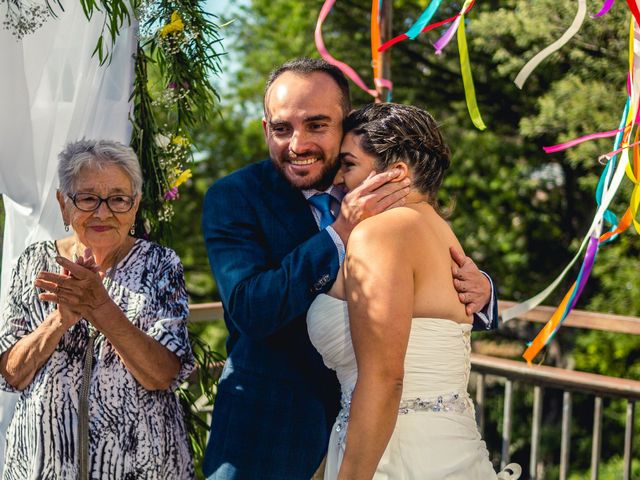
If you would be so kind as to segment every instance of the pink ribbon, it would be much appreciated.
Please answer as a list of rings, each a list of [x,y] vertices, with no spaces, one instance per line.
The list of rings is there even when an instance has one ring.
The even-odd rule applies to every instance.
[[[393,83],[391,80],[382,78],[375,78],[374,81],[375,85],[379,87],[386,88],[389,90],[393,90]]]
[[[362,79],[360,77],[355,70],[345,63],[339,61],[330,55],[325,46],[322,35],[322,26],[325,20],[335,3],[335,0],[325,0],[319,15],[315,31],[315,42],[318,51],[324,60],[338,68],[360,88],[367,93],[374,97],[378,98],[378,91],[374,89],[369,89]]]
[[[623,128],[616,130],[601,132],[594,133],[580,137],[570,141],[552,146],[546,146],[542,149],[547,153],[552,153],[564,150],[572,147],[579,144],[593,139],[604,138],[610,137],[625,129]]]
[[[625,146],[618,149],[610,152],[599,157],[601,159],[604,157],[608,159],[619,153],[620,153],[626,149],[634,147],[637,145],[640,145],[640,141]]]

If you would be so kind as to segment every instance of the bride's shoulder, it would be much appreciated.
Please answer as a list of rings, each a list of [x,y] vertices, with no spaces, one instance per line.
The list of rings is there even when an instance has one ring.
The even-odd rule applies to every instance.
[[[388,210],[367,218],[362,221],[356,226],[352,232],[349,241],[349,245],[353,242],[366,242],[377,241],[386,243],[391,242],[397,243],[408,239],[407,235],[415,231],[417,224],[418,216],[415,211],[408,208],[400,207]]]

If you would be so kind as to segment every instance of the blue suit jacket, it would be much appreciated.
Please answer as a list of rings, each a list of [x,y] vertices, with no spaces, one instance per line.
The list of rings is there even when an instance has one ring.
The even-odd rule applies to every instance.
[[[339,388],[335,374],[324,366],[321,358],[311,344],[306,329],[306,312],[317,295],[328,290],[337,276],[339,262],[336,246],[326,231],[319,231],[308,204],[301,192],[291,187],[268,160],[244,168],[220,180],[210,188],[205,199],[202,224],[210,261],[225,311],[225,319],[230,335],[227,343],[228,357],[219,385],[203,470],[209,479],[310,479],[326,452],[330,430],[338,412]]]

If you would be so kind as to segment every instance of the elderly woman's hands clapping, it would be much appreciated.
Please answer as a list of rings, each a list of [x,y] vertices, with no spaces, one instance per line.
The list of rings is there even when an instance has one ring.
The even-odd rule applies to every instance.
[[[66,310],[89,320],[98,309],[108,304],[111,300],[103,283],[103,276],[100,272],[90,249],[86,249],[84,256],[78,258],[75,263],[61,256],[56,257],[56,262],[63,267],[63,273],[41,272],[35,281],[35,286],[47,291],[39,294],[40,300],[57,303],[62,314]]]

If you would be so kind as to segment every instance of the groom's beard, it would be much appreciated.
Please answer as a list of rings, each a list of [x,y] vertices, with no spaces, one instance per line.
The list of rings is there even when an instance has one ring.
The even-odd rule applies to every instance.
[[[314,189],[320,191],[324,191],[332,185],[334,179],[340,168],[340,162],[337,158],[332,161],[327,161],[324,156],[321,156],[319,162],[322,162],[322,169],[314,175],[310,175],[306,177],[301,177],[297,176],[292,179],[287,173],[286,166],[289,162],[288,158],[283,159],[281,158],[276,159],[272,157],[272,162],[278,171],[293,188],[301,190],[307,190]]]

